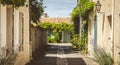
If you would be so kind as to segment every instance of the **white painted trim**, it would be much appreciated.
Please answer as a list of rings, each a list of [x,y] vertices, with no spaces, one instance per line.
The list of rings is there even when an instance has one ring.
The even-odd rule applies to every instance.
[[[15,9],[14,10],[14,51],[15,53],[19,51],[19,11]]]

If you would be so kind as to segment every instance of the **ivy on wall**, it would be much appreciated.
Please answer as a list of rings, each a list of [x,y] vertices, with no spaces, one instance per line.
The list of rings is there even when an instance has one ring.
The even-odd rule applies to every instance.
[[[89,0],[79,0],[78,3],[78,4],[73,10],[71,14],[71,18],[74,22],[77,16],[78,18],[80,15],[85,19],[89,18],[88,17],[89,12],[91,12],[93,10],[94,6],[94,2],[89,2]]]
[[[79,51],[80,49],[83,53],[87,53],[88,51],[88,46],[87,48],[88,44],[88,26],[89,14],[93,11],[94,7],[94,2],[90,2],[89,0],[78,0],[77,6],[74,8],[71,14],[71,18],[74,23],[75,24],[73,25],[77,25],[75,23],[80,24],[79,22],[81,22],[82,25],[80,26],[81,28],[81,35],[79,35],[79,32],[77,35],[73,35],[73,38],[71,42],[74,43],[72,44],[79,48]],[[82,18],[82,21],[80,21],[80,17]],[[79,26],[75,26],[77,27],[79,28]]]
[[[15,7],[17,7],[24,6],[26,1],[27,0],[0,0],[0,2],[4,5],[11,5]]]

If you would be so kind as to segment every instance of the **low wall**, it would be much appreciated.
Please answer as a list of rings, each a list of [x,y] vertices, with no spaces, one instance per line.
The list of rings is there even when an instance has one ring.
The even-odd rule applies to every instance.
[[[32,45],[31,43],[32,47],[31,45],[32,49],[31,48],[32,52],[32,58],[35,59],[39,54],[39,56],[43,54],[45,52],[47,45],[47,30],[43,29],[39,27],[32,27],[31,30],[31,39]]]

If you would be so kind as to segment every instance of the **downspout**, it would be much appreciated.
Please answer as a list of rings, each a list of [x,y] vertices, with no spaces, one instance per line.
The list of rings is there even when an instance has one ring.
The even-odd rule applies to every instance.
[[[112,38],[111,37],[112,42],[112,56],[114,60],[114,0],[112,0],[112,34],[111,32]]]

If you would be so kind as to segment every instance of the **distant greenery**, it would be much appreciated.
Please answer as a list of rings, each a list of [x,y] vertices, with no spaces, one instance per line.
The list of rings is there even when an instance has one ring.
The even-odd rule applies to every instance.
[[[74,28],[72,23],[70,24],[68,24],[64,22],[58,23],[59,24],[55,23],[46,22],[42,23],[42,22],[38,24],[39,26],[45,29],[52,29],[54,33],[55,32],[62,32],[64,30],[68,30],[73,31]]]
[[[88,14],[92,11],[94,7],[94,3],[93,2],[89,2],[89,0],[79,0],[78,4],[73,10],[71,15],[71,19],[74,21],[77,20],[75,19],[81,15],[83,17],[81,18],[87,19],[88,18]]]
[[[15,7],[17,7],[24,6],[26,1],[27,0],[0,0],[0,2],[4,5],[11,5]]]
[[[52,31],[54,35],[53,39],[50,35],[48,38],[48,41],[51,42],[55,43],[60,42],[60,33],[63,31],[67,30],[71,31],[71,34],[73,32],[74,28],[72,23],[70,24],[68,24],[64,22],[58,23],[59,24],[55,23],[46,22],[42,23],[42,22],[38,24],[40,27],[48,30],[52,30]]]
[[[48,33],[48,42],[51,43],[56,43],[60,42],[60,34],[59,36],[60,32],[59,34],[56,32],[51,31],[53,30],[47,30],[50,31],[54,34],[52,34]]]
[[[100,65],[113,65],[114,62],[111,56],[109,56],[111,55],[107,53],[102,49],[99,48],[95,50],[95,54],[94,55],[96,59],[99,64]]]
[[[37,23],[39,20],[44,11],[43,0],[29,0],[30,6],[30,20],[34,22],[35,23]]]

